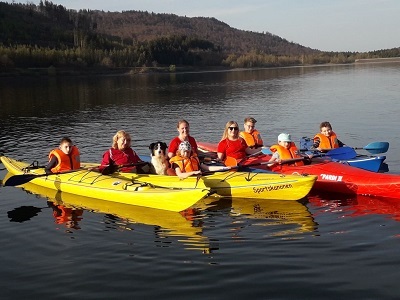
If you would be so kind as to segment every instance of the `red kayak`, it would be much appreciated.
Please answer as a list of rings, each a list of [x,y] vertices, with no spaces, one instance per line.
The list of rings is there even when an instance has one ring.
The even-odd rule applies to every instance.
[[[400,198],[400,174],[377,173],[364,170],[328,160],[324,160],[319,158],[313,158],[310,165],[296,166],[287,164],[275,165],[269,168],[265,163],[270,159],[271,155],[258,155],[260,156],[251,157],[244,162],[239,164],[244,167],[248,166],[253,168],[262,169],[285,174],[304,174],[317,175],[318,178],[313,187],[314,190],[352,195],[361,195],[390,198]],[[199,148],[205,151],[216,151],[217,144],[198,142]]]

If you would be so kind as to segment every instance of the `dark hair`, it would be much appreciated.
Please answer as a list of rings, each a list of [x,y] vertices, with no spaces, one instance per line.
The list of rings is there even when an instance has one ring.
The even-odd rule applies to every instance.
[[[72,144],[72,140],[68,137],[63,137],[60,142],[60,145],[64,143],[68,143]]]
[[[326,122],[322,122],[320,125],[320,129],[324,128],[322,127],[327,127],[331,129],[332,131],[332,127],[330,123],[330,122],[324,121]]]

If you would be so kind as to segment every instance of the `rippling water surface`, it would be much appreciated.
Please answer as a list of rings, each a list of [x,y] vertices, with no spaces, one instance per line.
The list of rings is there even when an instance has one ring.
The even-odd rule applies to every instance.
[[[33,190],[29,193],[19,188],[0,187],[1,262],[2,270],[0,288],[4,299],[40,298],[45,299],[138,299],[159,297],[163,299],[244,299],[394,299],[399,297],[398,281],[400,218],[400,204],[395,201],[386,201],[365,197],[352,198],[332,195],[313,195],[300,202],[264,201],[248,201],[241,199],[205,199],[196,210],[176,213],[105,203],[44,190]],[[112,136],[119,128],[131,132],[135,150],[147,155],[149,143],[157,140],[168,141],[176,135],[176,122],[183,117],[190,122],[192,135],[198,140],[217,142],[227,121],[233,119],[241,124],[245,116],[250,115],[257,119],[257,125],[268,145],[274,143],[278,134],[283,131],[290,132],[295,140],[315,134],[321,121],[329,120],[342,141],[354,147],[361,147],[373,141],[390,141],[390,148],[386,155],[390,173],[400,173],[400,134],[398,127],[400,84],[400,64],[370,64],[362,65],[277,69],[222,72],[126,76],[0,79],[0,152],[14,158],[45,163],[48,151],[56,146],[62,136],[69,135],[80,148],[82,161],[100,161],[102,153],[110,146]],[[86,203],[73,211],[73,223],[55,217],[57,210],[47,199],[54,201],[61,200],[71,204]],[[2,179],[7,174],[3,169],[0,173]]]

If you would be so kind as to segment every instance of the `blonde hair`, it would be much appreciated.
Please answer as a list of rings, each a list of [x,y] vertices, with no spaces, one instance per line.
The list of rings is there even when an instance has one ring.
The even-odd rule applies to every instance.
[[[112,148],[117,149],[118,149],[118,145],[117,142],[119,138],[124,137],[129,143],[126,144],[129,146],[130,146],[130,144],[131,138],[129,134],[123,130],[119,130],[113,137]]]
[[[247,124],[245,123],[250,122],[254,124],[257,122],[253,117],[246,117],[244,120],[244,124]]]
[[[177,128],[179,128],[179,126],[183,123],[184,123],[189,127],[190,127],[189,122],[184,119],[180,119],[182,120],[179,120],[177,124]]]
[[[227,137],[228,139],[228,133],[229,127],[231,127],[233,125],[239,129],[238,124],[236,121],[228,121],[225,126],[225,128],[222,136],[221,141],[226,139]],[[236,136],[238,139],[239,135],[239,130],[236,130],[236,135],[238,136]]]

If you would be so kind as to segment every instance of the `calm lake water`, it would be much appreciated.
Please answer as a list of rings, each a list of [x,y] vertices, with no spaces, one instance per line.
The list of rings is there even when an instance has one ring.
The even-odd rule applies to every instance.
[[[190,215],[88,201],[86,206],[75,210],[75,223],[71,225],[55,219],[53,207],[48,206],[46,197],[71,203],[80,203],[80,198],[43,191],[33,191],[46,196],[38,196],[18,188],[0,187],[0,259],[2,268],[0,286],[2,299],[156,299],[245,299],[396,299],[400,297],[399,279],[400,251],[400,203],[362,197],[355,198],[333,195],[317,195],[300,202],[264,201],[257,202],[238,199],[206,200],[201,208]],[[125,76],[45,78],[0,78],[0,152],[14,158],[45,163],[48,152],[57,145],[62,136],[69,135],[80,148],[83,161],[100,161],[102,154],[110,146],[113,133],[122,128],[132,133],[134,149],[148,155],[148,144],[159,140],[167,142],[176,135],[177,119],[185,118],[190,122],[192,135],[199,141],[218,142],[227,121],[233,119],[241,124],[247,115],[254,116],[267,144],[274,143],[278,134],[284,131],[291,133],[295,140],[316,134],[320,121],[329,120],[342,141],[354,147],[362,147],[373,141],[389,141],[390,148],[386,155],[390,173],[400,173],[400,133],[399,126],[400,63],[292,68],[222,72]],[[0,179],[6,175],[6,170],[1,170]],[[23,210],[25,215],[14,213]]]

